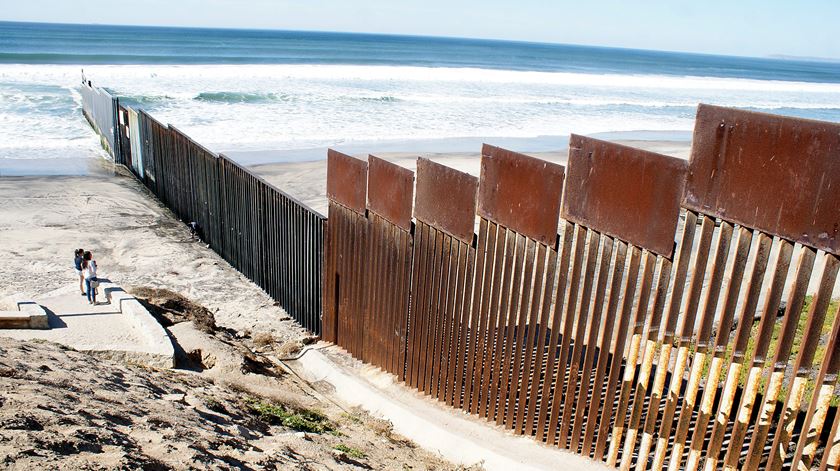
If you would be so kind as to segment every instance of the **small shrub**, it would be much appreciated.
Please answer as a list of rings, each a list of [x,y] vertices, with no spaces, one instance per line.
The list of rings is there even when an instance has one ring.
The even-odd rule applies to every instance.
[[[366,453],[356,448],[350,447],[344,444],[339,444],[334,447],[335,450],[345,453],[348,456],[355,459],[363,459],[367,457]]]
[[[356,424],[363,424],[363,421],[357,414],[353,413],[348,413],[346,412],[342,414],[342,418],[346,419],[349,422]]]
[[[253,399],[246,401],[250,410],[255,413],[264,421],[273,425],[280,425],[294,430],[318,434],[331,431],[335,428],[324,415],[317,411],[306,409],[293,410],[281,404],[275,404],[263,402]]]
[[[276,350],[278,355],[283,358],[289,358],[294,356],[298,354],[302,349],[304,345],[300,342],[296,340],[290,340],[281,344]]]
[[[259,332],[254,335],[253,340],[254,344],[259,347],[265,347],[274,343],[275,343],[275,339],[271,333],[263,332]]]
[[[393,434],[393,423],[387,420],[382,419],[378,419],[372,418],[369,422],[369,427],[378,435],[387,438],[391,438]]]

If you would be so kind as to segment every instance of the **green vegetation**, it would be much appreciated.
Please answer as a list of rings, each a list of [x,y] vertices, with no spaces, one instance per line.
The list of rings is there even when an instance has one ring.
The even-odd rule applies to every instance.
[[[366,453],[356,448],[350,447],[344,444],[339,444],[333,447],[336,450],[344,453],[348,456],[355,459],[363,459],[367,457]]]
[[[828,336],[831,330],[840,305],[840,300],[835,300],[830,303],[826,314],[825,321],[821,328],[821,338],[817,347],[813,363],[814,368],[818,369],[825,359],[827,352]],[[813,298],[810,294],[805,299],[797,324],[795,336],[788,365],[792,368],[801,347],[808,318],[808,314]],[[771,363],[775,356],[778,349],[778,343],[784,318],[779,318],[774,323],[771,343],[765,359],[765,374],[761,377],[760,390],[763,392],[766,385],[767,369],[772,367]],[[749,366],[755,352],[760,321],[754,321],[751,327],[750,337],[746,348],[744,357],[747,361],[740,377],[740,386],[745,386]],[[810,401],[816,385],[814,379],[810,379],[807,384],[803,400],[806,404]],[[727,365],[734,347],[734,338],[735,332],[733,331],[726,353]],[[787,388],[783,387],[781,391],[779,400],[784,401],[787,395]],[[709,369],[709,359],[703,368],[703,377],[708,377]],[[724,382],[728,370],[725,366],[721,372],[720,383]],[[840,400],[836,395],[832,400],[832,405],[840,405]],[[690,350],[694,351],[694,345]]]
[[[270,424],[279,425],[298,431],[313,433],[319,433],[330,432],[334,430],[333,424],[321,413],[313,410],[305,409],[294,409],[282,404],[267,403],[251,398],[246,401],[248,408],[259,416],[263,420]]]

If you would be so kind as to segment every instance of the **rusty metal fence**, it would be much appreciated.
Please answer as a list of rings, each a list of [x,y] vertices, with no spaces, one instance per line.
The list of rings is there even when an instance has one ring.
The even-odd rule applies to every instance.
[[[371,156],[367,162],[331,151],[328,157],[329,219],[325,260],[324,337],[438,400],[535,439],[623,469],[837,469],[840,464],[840,420],[835,420],[840,356],[838,303],[830,301],[838,271],[840,247],[840,125],[699,105],[690,161],[573,135],[566,167],[489,146],[482,149],[481,180],[420,158],[411,220],[412,173]],[[814,296],[805,296],[812,280],[818,285]]]
[[[304,327],[316,334],[321,332],[321,299],[323,247],[325,218],[321,215],[226,157],[211,152],[174,127],[163,125],[143,111],[139,111],[141,148],[144,172],[141,178],[149,189],[184,222],[194,223],[198,236],[235,268],[262,288]]]
[[[840,420],[836,420],[840,363],[840,316],[831,296],[840,268],[840,125],[699,105],[689,162],[573,134],[566,167],[490,146],[483,147],[480,180],[426,159],[418,160],[416,182],[413,172],[372,156],[365,161],[333,151],[328,152],[328,220],[230,160],[205,149],[178,130],[131,109],[86,83],[83,92],[84,113],[116,153],[148,188],[183,221],[194,222],[202,239],[245,275],[261,286],[305,327],[430,396],[520,434],[623,469],[683,470],[836,469],[840,466]],[[140,141],[120,142],[123,134]]]
[[[134,110],[120,105],[118,100],[86,82],[83,86],[83,109],[98,131],[109,143],[115,162],[124,164],[163,204],[170,208],[178,219],[194,227],[197,236],[235,268],[262,288],[300,324],[315,334],[321,334],[322,271],[324,252],[324,233],[326,220],[323,216],[224,156],[216,154],[202,146],[174,127],[162,124],[142,110]]]

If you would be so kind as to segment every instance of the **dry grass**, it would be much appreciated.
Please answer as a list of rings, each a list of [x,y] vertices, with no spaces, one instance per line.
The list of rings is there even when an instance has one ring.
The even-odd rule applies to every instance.
[[[253,340],[254,344],[258,347],[266,347],[271,345],[275,343],[276,341],[274,337],[271,333],[263,332],[258,332],[253,336]]]

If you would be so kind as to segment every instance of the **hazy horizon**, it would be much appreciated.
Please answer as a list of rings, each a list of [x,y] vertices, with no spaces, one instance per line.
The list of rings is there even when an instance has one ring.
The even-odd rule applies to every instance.
[[[445,39],[533,44],[557,46],[565,46],[635,51],[645,51],[666,53],[689,54],[704,56],[710,56],[767,59],[790,60],[816,62],[840,63],[840,58],[773,53],[762,55],[746,55],[711,53],[670,49],[656,49],[598,45],[581,43],[520,40],[489,37],[479,37],[388,33],[328,30],[307,29],[230,27],[145,24],[97,23],[79,23],[55,21],[16,21],[0,20],[0,24],[5,23],[31,24],[106,27],[125,27],[173,29],[249,31],[311,33],[318,33],[342,35],[360,35],[390,37]]]
[[[140,8],[98,0],[74,3],[57,0],[33,0],[9,4],[0,15],[0,20],[22,22],[132,26],[299,31],[354,33],[516,41],[747,57],[787,57],[840,61],[840,45],[834,37],[834,19],[840,17],[840,4],[828,1],[815,1],[805,7],[780,1],[747,0],[735,3],[712,0],[701,5],[679,4],[658,0],[639,4],[610,0],[582,4],[575,2],[546,4],[537,0],[523,0],[514,5],[496,0],[452,2],[440,0],[409,0],[395,4],[381,0],[362,0],[349,4],[336,0],[314,0],[305,4],[288,0],[184,0],[174,3],[161,0],[149,0]]]

